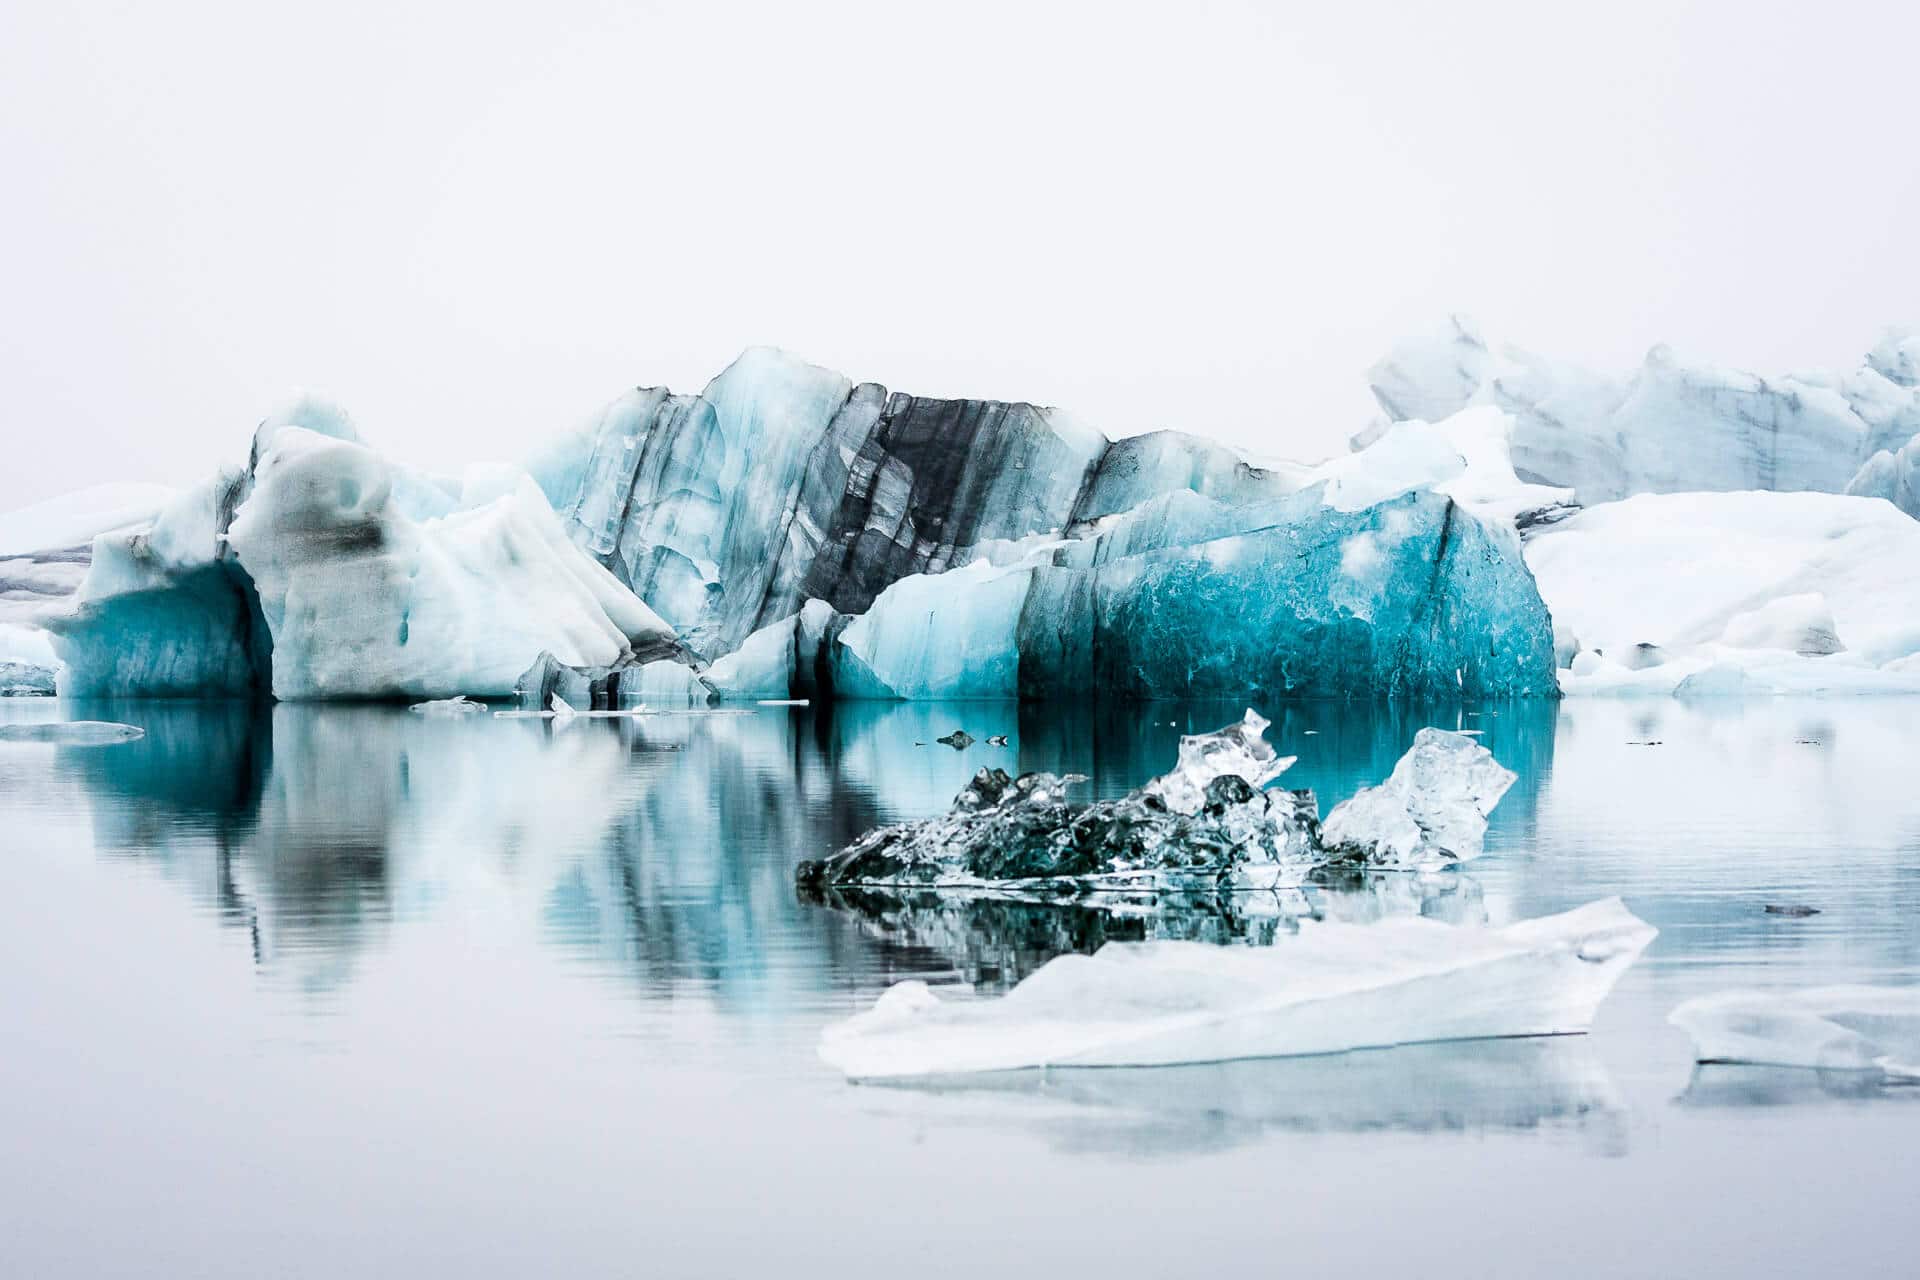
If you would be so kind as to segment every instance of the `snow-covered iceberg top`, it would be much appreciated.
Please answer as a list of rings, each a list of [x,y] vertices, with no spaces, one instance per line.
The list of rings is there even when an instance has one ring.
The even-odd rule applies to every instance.
[[[830,858],[801,864],[796,877],[808,889],[855,886],[969,889],[1020,887],[1042,892],[1093,888],[1247,890],[1299,883],[1312,869],[1332,863],[1385,869],[1431,869],[1480,854],[1488,813],[1516,778],[1470,735],[1425,727],[1387,781],[1336,807],[1322,827],[1312,792],[1263,788],[1295,760],[1277,756],[1263,736],[1269,721],[1249,709],[1242,720],[1213,733],[1183,737],[1175,770],[1124,796],[1081,805],[1065,794],[1080,776],[1034,772],[1015,778],[998,769],[982,769],[941,817],[878,828]]]
[[[1585,1033],[1601,1002],[1657,932],[1613,898],[1567,912],[1498,928],[1455,927],[1424,919],[1393,919],[1366,926],[1308,922],[1297,937],[1263,949],[1181,942],[1111,943],[1095,954],[1058,956],[999,1000],[949,999],[917,980],[896,984],[872,1008],[822,1032],[820,1056],[852,1079],[880,1079],[1052,1067],[1149,1066],[1328,1053],[1435,1041]]]
[[[1781,991],[1735,990],[1692,999],[1675,1008],[1668,1020],[1691,1036],[1696,1060],[1703,1063],[1733,1063],[1881,1073],[1890,1079],[1920,1082],[1920,987],[1885,987],[1854,985]]]

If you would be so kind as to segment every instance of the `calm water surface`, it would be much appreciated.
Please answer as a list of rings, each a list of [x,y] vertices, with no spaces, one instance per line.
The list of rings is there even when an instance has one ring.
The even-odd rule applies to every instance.
[[[1663,1020],[1683,998],[1732,985],[1920,981],[1920,701],[1841,701],[1262,708],[1324,807],[1385,774],[1422,724],[1475,728],[1521,779],[1495,814],[1487,855],[1461,874],[1314,888],[1311,909],[1350,920],[1409,913],[1500,923],[1618,894],[1663,932],[1584,1038],[1426,1047],[1319,1059],[1004,1077],[961,1090],[849,1086],[813,1056],[818,1032],[906,975],[999,989],[1059,950],[1152,929],[1232,936],[1244,924],[880,902],[859,910],[797,899],[791,870],[880,822],[938,812],[980,764],[1085,771],[1101,794],[1124,791],[1169,766],[1179,732],[1217,728],[1241,708],[1159,706],[1102,714],[981,705],[849,706],[573,724],[431,720],[380,707],[11,703],[0,719],[113,718],[146,727],[143,741],[105,749],[0,744],[0,1131],[0,1266],[8,1275],[1279,1275],[1323,1266],[1361,1275],[1913,1275],[1920,1249],[1920,1090],[1884,1091],[1814,1072],[1691,1067],[1686,1039]],[[932,741],[957,726],[1012,744],[957,753]],[[1766,903],[1817,906],[1805,920],[1766,915]]]

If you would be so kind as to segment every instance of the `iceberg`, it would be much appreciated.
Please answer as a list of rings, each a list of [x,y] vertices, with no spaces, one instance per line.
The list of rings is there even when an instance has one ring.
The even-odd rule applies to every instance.
[[[751,348],[696,396],[674,396],[659,387],[633,390],[530,465],[573,538],[672,623],[699,657],[718,658],[817,599],[837,613],[863,613],[886,587],[907,576],[936,574],[971,563],[1000,544],[1086,525],[1173,490],[1200,493],[1229,505],[1285,495],[1300,487],[1298,471],[1254,466],[1221,445],[1170,431],[1114,442],[1059,409],[1017,402],[921,397],[850,379],[771,348]]]
[[[435,718],[458,718],[473,715],[484,714],[487,710],[487,704],[470,700],[462,695],[447,699],[431,700],[413,704],[409,710],[414,713]]]
[[[59,663],[44,625],[48,617],[68,609],[90,566],[92,541],[97,535],[150,522],[177,493],[168,487],[138,483],[112,483],[93,486],[0,515],[0,696],[48,696],[54,694]]]
[[[1847,485],[1845,493],[1856,496],[1884,498],[1909,516],[1920,519],[1920,434],[1896,450],[1884,448],[1867,460]]]
[[[946,574],[902,579],[841,631],[834,653],[834,683],[841,697],[1049,699],[1098,693],[1133,699],[1396,695],[1551,695],[1556,691],[1552,623],[1512,536],[1488,526],[1445,496],[1424,489],[1351,511],[1328,504],[1319,486],[1273,503],[1232,508],[1189,493],[1160,498],[1069,545],[1041,546],[1013,565],[981,561]]]
[[[956,798],[948,815],[878,828],[828,859],[800,864],[795,877],[802,887],[886,885],[965,889],[1017,883],[1049,897],[1093,887],[1218,889],[1261,888],[1299,879],[1314,863],[1316,803],[1310,792],[1259,789],[1293,762],[1277,759],[1262,735],[1268,722],[1249,709],[1243,720],[1216,733],[1184,737],[1176,770],[1121,798],[1076,805],[1065,794],[1083,776],[1033,772],[1014,778],[999,768],[982,768]]]
[[[1920,524],[1882,501],[1839,494],[1749,492],[1645,495],[1588,509],[1527,539],[1524,555],[1556,623],[1579,640],[1562,683],[1568,694],[1854,693],[1920,692],[1920,573]]]
[[[609,665],[645,651],[670,652],[672,630],[609,573],[574,549],[531,479],[490,476],[450,515],[415,521],[395,498],[391,469],[372,449],[295,426],[279,430],[257,467],[251,495],[235,514],[226,539],[252,580],[273,643],[272,690],[279,699],[510,694],[531,657],[545,651],[575,665]]]
[[[1920,432],[1920,390],[1912,376],[1916,339],[1890,332],[1858,368],[1841,372],[1810,371],[1770,377],[1683,360],[1666,346],[1655,346],[1631,377],[1604,376],[1509,347],[1493,350],[1470,320],[1457,316],[1440,331],[1404,340],[1369,372],[1370,387],[1388,422],[1415,419],[1436,421],[1470,406],[1495,406],[1514,415],[1513,460],[1521,475],[1545,484],[1573,488],[1582,504],[1609,502],[1643,493],[1758,490],[1844,492],[1864,464],[1882,451],[1898,449]],[[1355,437],[1356,448],[1374,441],[1385,427],[1378,421]]]
[[[819,1054],[853,1080],[875,1080],[1037,1068],[1154,1066],[1319,1054],[1440,1041],[1585,1033],[1604,998],[1657,933],[1615,898],[1502,928],[1457,927],[1420,919],[1393,919],[1363,926],[1306,921],[1297,936],[1260,949],[1168,942],[1108,944],[1092,956],[1059,956],[998,1000],[945,998],[922,981],[906,981],[889,988],[870,1010],[824,1030]]]
[[[1403,869],[1428,869],[1481,855],[1488,814],[1518,778],[1468,734],[1429,728],[1420,729],[1413,744],[1381,786],[1365,788],[1329,813],[1320,830],[1321,844],[1339,861],[1353,861],[1366,866]]]
[[[1263,737],[1269,722],[1249,709],[1242,720],[1213,733],[1183,736],[1175,769],[1125,796],[1078,805],[1065,797],[1081,776],[1033,772],[1014,778],[998,768],[982,768],[940,817],[878,828],[829,858],[800,864],[795,879],[808,892],[846,886],[1014,891],[1048,899],[1105,890],[1227,893],[1300,884],[1314,868],[1332,864],[1391,869],[1428,869],[1479,854],[1489,812],[1516,778],[1469,735],[1425,727],[1386,781],[1338,807],[1323,828],[1312,792],[1264,788],[1295,761],[1278,755]]]
[[[1722,992],[1685,1001],[1672,1012],[1668,1021],[1689,1033],[1697,1062],[1764,1065],[1878,1073],[1887,1079],[1920,1082],[1920,987],[1835,986],[1785,991],[1742,990]]]
[[[533,482],[513,469],[472,467],[457,494],[446,483],[388,462],[358,440],[343,413],[309,396],[268,417],[255,432],[247,467],[227,470],[169,502],[147,526],[100,535],[71,611],[46,622],[64,669],[59,688],[68,695],[239,695],[266,688],[282,699],[505,695],[543,651],[571,664],[611,666],[674,652],[672,629],[609,574],[574,547]]]

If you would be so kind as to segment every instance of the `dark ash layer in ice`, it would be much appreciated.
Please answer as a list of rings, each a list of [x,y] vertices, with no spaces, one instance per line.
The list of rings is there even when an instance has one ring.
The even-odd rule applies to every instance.
[[[1242,721],[1216,732],[1183,738],[1177,768],[1124,797],[1084,804],[1068,801],[1065,789],[1082,777],[1035,772],[1013,778],[1001,769],[982,769],[945,815],[876,829],[828,859],[803,863],[796,872],[801,888],[813,891],[852,886],[985,890],[1015,887],[1032,896],[1070,897],[1095,891],[1128,889],[1187,892],[1256,890],[1300,883],[1318,867],[1337,866],[1417,870],[1440,867],[1479,854],[1487,814],[1515,778],[1469,735],[1424,728],[1389,780],[1336,807],[1322,827],[1312,792],[1262,788],[1294,762],[1277,756],[1263,737],[1268,722],[1250,709]]]

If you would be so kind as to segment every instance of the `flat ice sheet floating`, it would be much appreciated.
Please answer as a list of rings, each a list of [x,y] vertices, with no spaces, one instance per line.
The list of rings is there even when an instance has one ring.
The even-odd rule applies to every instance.
[[[1920,1082],[1920,987],[1887,987],[1854,985],[1780,991],[1732,990],[1690,1000],[1675,1008],[1668,1020],[1691,1036],[1697,1061],[1876,1072],[1896,1080]]]
[[[1657,933],[1616,898],[1502,928],[1461,928],[1415,917],[1366,925],[1308,922],[1297,937],[1263,949],[1181,942],[1110,944],[1091,956],[1061,955],[998,1000],[946,999],[918,980],[896,984],[868,1011],[824,1030],[819,1053],[851,1079],[879,1079],[1052,1067],[1148,1066],[1327,1053],[1436,1041],[1585,1033],[1600,1003]]]

